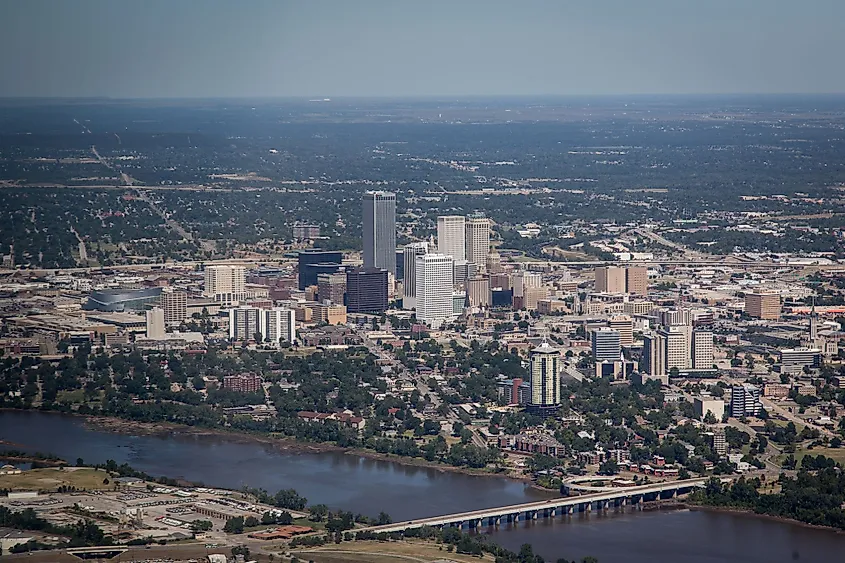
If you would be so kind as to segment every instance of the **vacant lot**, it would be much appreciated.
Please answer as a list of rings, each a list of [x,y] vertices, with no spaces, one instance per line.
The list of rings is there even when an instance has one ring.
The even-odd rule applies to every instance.
[[[23,490],[56,491],[61,486],[72,486],[78,489],[92,490],[97,489],[109,489],[113,487],[112,480],[105,471],[96,470],[91,468],[45,468],[29,470],[17,475],[0,475],[0,489]],[[105,478],[109,480],[108,484],[104,483]]]

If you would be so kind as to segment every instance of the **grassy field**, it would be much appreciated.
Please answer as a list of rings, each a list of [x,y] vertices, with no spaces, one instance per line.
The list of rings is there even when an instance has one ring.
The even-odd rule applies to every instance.
[[[0,489],[52,491],[63,485],[89,490],[98,489],[109,489],[113,487],[109,478],[110,484],[104,484],[103,480],[108,477],[106,472],[88,468],[45,468],[29,470],[17,475],[0,475]]]
[[[77,389],[72,391],[59,391],[57,395],[57,400],[60,402],[81,403],[85,401],[84,389]]]
[[[845,464],[845,447],[841,448],[832,448],[816,447],[812,449],[799,449],[794,455],[799,462],[804,456],[809,455],[815,456],[822,455],[833,459],[841,464]],[[786,457],[785,455],[779,457],[783,458]]]
[[[488,555],[482,558],[448,552],[446,548],[433,542],[415,541],[387,542],[365,541],[358,541],[304,550],[292,550],[292,553],[300,559],[317,563],[394,563],[407,562],[430,563],[434,561],[445,560],[463,563],[486,561],[493,561],[492,556]]]

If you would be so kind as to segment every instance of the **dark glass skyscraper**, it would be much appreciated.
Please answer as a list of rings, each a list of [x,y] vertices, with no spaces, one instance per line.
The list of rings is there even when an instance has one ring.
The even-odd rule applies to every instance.
[[[379,313],[385,311],[388,306],[388,272],[383,269],[376,269],[359,268],[347,272],[346,285],[347,311],[351,313]]]
[[[396,270],[396,223],[395,218],[396,198],[394,193],[381,191],[366,192],[363,197],[363,262],[365,268],[383,268],[395,276]]]

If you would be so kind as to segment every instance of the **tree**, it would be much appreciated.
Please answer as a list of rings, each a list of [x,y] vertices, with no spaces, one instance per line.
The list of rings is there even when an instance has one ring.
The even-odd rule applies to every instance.
[[[391,524],[392,520],[388,513],[382,511],[382,512],[379,513],[377,520],[377,525],[382,525]]]
[[[260,523],[258,519],[253,516],[249,516],[244,519],[244,527],[249,527],[249,528],[258,526]]]
[[[211,521],[205,520],[196,520],[191,523],[190,527],[193,532],[200,532],[207,531],[211,530],[213,525]]]
[[[611,459],[601,463],[599,467],[599,473],[603,475],[616,475],[619,471],[616,461]]]
[[[250,550],[247,546],[234,546],[231,550],[233,557],[237,557],[238,555],[242,555],[245,560],[249,560]]]
[[[309,507],[309,519],[313,521],[319,522],[323,521],[328,514],[329,513],[328,508],[325,504],[317,504]]]
[[[223,529],[225,533],[238,534],[242,534],[244,531],[244,517],[232,517],[226,521]]]
[[[279,490],[274,497],[275,506],[292,510],[303,510],[307,504],[307,499],[301,496],[293,489]]]

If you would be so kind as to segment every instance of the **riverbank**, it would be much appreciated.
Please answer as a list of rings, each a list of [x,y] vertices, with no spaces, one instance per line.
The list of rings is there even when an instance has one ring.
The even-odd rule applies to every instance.
[[[69,464],[66,460],[58,459],[53,459],[47,460],[37,457],[13,455],[7,455],[0,451],[0,459],[6,462],[17,463],[26,463],[42,465],[42,466],[55,467],[68,466]]]
[[[454,473],[479,477],[487,477],[502,478],[524,483],[534,483],[530,477],[514,475],[503,472],[497,473],[487,470],[452,466],[415,457],[398,456],[394,454],[386,454],[363,448],[346,448],[327,443],[301,442],[292,437],[256,434],[224,429],[201,428],[171,423],[146,423],[111,417],[72,414],[83,419],[87,428],[128,435],[163,436],[180,435],[197,437],[220,438],[239,443],[259,443],[286,453],[321,453],[332,452],[361,457],[377,461],[385,461],[411,467],[431,469],[445,473]],[[539,491],[554,493],[555,491],[534,487]]]
[[[805,528],[825,531],[845,536],[845,530],[832,527],[808,523],[789,518],[760,513],[745,509],[698,504],[694,503],[680,501],[678,507],[682,506],[690,510],[711,513],[716,513],[729,514],[761,520],[787,524]]]

